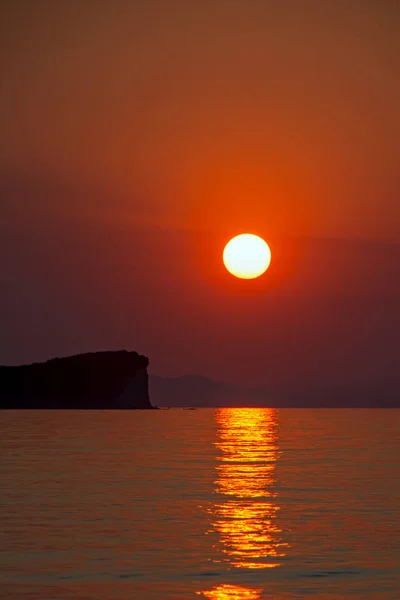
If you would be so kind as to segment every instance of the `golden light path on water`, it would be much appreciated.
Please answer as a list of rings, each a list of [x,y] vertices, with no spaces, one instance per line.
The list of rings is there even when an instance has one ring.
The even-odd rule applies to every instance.
[[[275,468],[279,453],[277,442],[277,410],[264,408],[237,408],[216,410],[217,434],[217,477],[215,481],[215,491],[218,499],[209,510],[213,529],[219,533],[221,550],[231,568],[254,569],[262,569],[278,567],[287,547],[282,538],[282,532],[277,523],[277,515],[279,508],[275,484]],[[224,584],[198,593],[212,600],[259,600],[261,590],[235,585]]]
[[[223,584],[215,587],[211,590],[201,592],[203,596],[211,600],[259,600],[261,596],[260,595],[261,589],[254,589],[246,588],[241,586],[233,585]]]

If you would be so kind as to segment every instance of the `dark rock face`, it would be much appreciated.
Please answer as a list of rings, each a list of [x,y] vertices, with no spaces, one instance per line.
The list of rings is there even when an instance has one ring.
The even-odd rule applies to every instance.
[[[149,409],[153,408],[149,401],[147,368],[148,358],[137,353],[124,351],[90,353],[61,358],[56,358],[43,363],[37,363],[29,365],[0,367],[0,408],[11,409],[15,408],[38,409],[46,408],[59,409]]]

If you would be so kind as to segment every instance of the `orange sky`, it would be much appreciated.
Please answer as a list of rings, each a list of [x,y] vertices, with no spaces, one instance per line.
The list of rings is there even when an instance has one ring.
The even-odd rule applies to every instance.
[[[399,379],[400,231],[398,158],[400,154],[400,11],[395,0],[279,0],[145,0],[141,1],[105,0],[7,0],[1,3],[0,140],[0,332],[0,364],[25,362],[98,349],[130,348],[149,355],[152,372],[162,374],[195,373],[251,385],[320,385],[386,382]],[[245,286],[227,273],[222,264],[222,249],[231,236],[246,231],[263,236],[272,247],[272,264],[265,276]]]
[[[33,173],[69,182],[90,184],[113,195],[112,205],[101,206],[88,200],[75,204],[56,197],[42,209],[60,214],[76,214],[95,220],[215,228],[229,232],[261,228],[271,235],[307,233],[318,235],[400,237],[398,167],[400,131],[399,37],[400,11],[392,0],[346,0],[261,2],[253,0],[111,2],[103,0],[81,2],[8,0],[1,5],[2,70],[0,104],[1,149],[0,164],[3,170]]]

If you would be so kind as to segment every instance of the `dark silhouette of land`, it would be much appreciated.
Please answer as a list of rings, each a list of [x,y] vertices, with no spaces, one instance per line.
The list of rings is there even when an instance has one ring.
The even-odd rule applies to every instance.
[[[0,367],[0,408],[7,409],[21,408],[28,409],[146,409],[154,408],[149,401],[147,368],[149,362],[147,357],[134,352],[123,350],[114,352],[96,352],[61,358],[55,358],[43,363],[36,363],[29,365]]]
[[[151,409],[156,407],[227,407],[231,406],[302,407],[400,407],[400,393],[394,381],[359,383],[348,385],[332,384],[309,386],[291,386],[267,389],[263,388],[235,386],[198,375],[175,377],[148,376],[147,369],[149,362],[148,358],[135,352],[123,350],[82,354],[61,358],[55,358],[45,362],[19,366],[0,366],[0,408],[5,409]],[[149,397],[149,386],[152,402]]]
[[[326,385],[302,386],[282,386],[269,389],[261,388],[247,388],[219,382],[202,376],[190,375],[179,377],[162,377],[155,375],[149,375],[150,392],[153,402],[161,407],[167,406],[176,407],[219,407],[240,406],[257,407],[264,406],[268,407],[319,408],[352,408],[375,407],[381,408],[400,407],[400,392],[395,382],[383,381],[361,383],[359,382],[347,385],[326,383]]]
[[[258,404],[262,398],[256,398],[254,394],[250,394],[248,390],[232,385],[220,382],[198,375],[189,375],[178,377],[163,377],[155,375],[149,375],[149,381],[150,393],[153,401],[158,406],[184,407],[231,406]],[[268,396],[264,394],[264,403],[266,403]]]

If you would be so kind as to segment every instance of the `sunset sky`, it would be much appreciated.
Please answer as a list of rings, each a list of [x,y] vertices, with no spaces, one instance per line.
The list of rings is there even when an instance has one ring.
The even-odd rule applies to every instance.
[[[400,78],[400,8],[397,0],[198,0],[57,0],[4,0],[0,7],[1,38],[0,107],[0,245],[0,364],[14,364],[96,349],[133,348],[150,356],[151,371],[161,374],[199,373],[220,379],[258,385],[311,385],[337,381],[346,385],[369,381],[398,381],[400,369]],[[242,231],[256,233],[269,241],[274,261],[266,275],[252,282],[235,281],[224,269],[221,258],[224,243]]]

